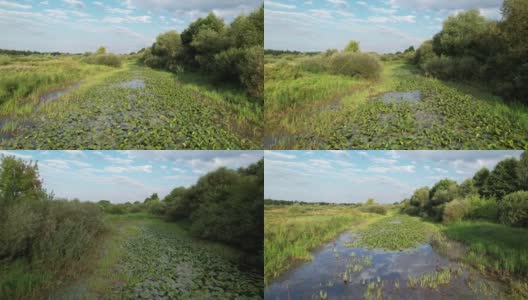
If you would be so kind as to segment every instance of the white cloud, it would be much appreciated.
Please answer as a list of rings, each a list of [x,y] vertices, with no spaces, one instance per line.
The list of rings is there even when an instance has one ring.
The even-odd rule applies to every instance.
[[[76,8],[84,8],[87,6],[80,0],[64,0],[62,1]]]
[[[291,159],[296,158],[296,156],[292,154],[286,154],[282,152],[265,150],[264,153],[265,156],[268,157],[280,158]]]
[[[123,17],[106,17],[102,19],[102,22],[109,23],[117,23],[115,24],[124,23],[151,23],[151,17],[149,16],[125,16]]]
[[[134,11],[130,9],[126,9],[116,8],[109,7],[105,8],[105,11],[112,14],[129,14],[133,12]]]
[[[26,152],[20,151],[12,151],[0,150],[0,157],[1,155],[8,156],[12,156],[23,159],[31,159],[32,157],[32,155],[27,154],[23,154]]]
[[[400,173],[404,172],[409,173],[414,173],[415,171],[415,166],[413,165],[404,165],[402,166],[390,166],[386,167],[380,166],[374,166],[367,168],[367,172],[380,173],[384,174],[387,173]]]
[[[327,2],[331,3],[340,8],[345,8],[349,6],[349,4],[344,0],[327,0]]]
[[[104,172],[115,173],[136,172],[151,173],[152,173],[152,165],[141,165],[139,166],[109,166],[104,168]]]
[[[294,5],[285,4],[278,2],[271,1],[265,0],[264,2],[265,6],[269,7],[278,8],[293,9],[297,7]]]
[[[6,1],[0,0],[0,6],[1,6],[18,9],[31,9],[32,7],[32,5],[19,4],[17,3]]]

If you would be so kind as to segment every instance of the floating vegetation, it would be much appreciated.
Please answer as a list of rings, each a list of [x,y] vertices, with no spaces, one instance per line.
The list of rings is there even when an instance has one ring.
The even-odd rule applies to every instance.
[[[17,129],[14,137],[0,139],[0,148],[45,149],[236,149],[262,149],[262,140],[259,136],[258,126],[251,126],[253,115],[258,114],[250,109],[240,107],[241,111],[235,112],[234,106],[219,100],[219,94],[215,94],[207,89],[201,90],[191,85],[177,81],[171,73],[154,70],[137,66],[130,66],[129,68],[113,73],[100,82],[94,82],[90,86],[82,87],[56,101],[44,106],[30,118],[32,122]],[[251,127],[250,133],[246,132],[246,127]]]
[[[116,293],[127,299],[180,299],[184,298],[193,299],[230,299],[243,298],[260,299],[262,294],[262,278],[258,276],[252,276],[238,270],[236,266],[221,256],[203,248],[189,239],[180,239],[175,235],[170,233],[143,227],[139,235],[125,243],[126,253],[118,272],[125,272],[131,280],[121,287],[116,287]]]
[[[371,249],[376,249],[397,250],[401,251],[407,249],[416,247],[417,245],[427,241],[431,231],[431,228],[416,218],[405,216],[399,216],[397,217],[393,217],[385,218],[377,222],[370,225],[364,230],[359,233],[360,237],[357,242],[357,247],[365,247]]]

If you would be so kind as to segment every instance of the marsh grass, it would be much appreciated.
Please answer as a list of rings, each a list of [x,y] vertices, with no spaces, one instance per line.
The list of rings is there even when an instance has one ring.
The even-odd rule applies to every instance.
[[[17,116],[26,115],[32,112],[34,107],[38,104],[38,96],[43,93],[49,91],[62,88],[74,82],[78,81],[91,75],[108,71],[109,67],[89,65],[80,62],[79,60],[72,57],[65,57],[39,61],[16,61],[0,67],[0,116],[4,117],[9,116]]]
[[[307,205],[303,205],[300,207],[289,207],[273,206],[265,208],[264,227],[264,272],[266,285],[272,280],[291,267],[299,260],[310,260],[312,256],[309,251],[333,239],[340,233],[363,221],[366,217],[353,208],[346,208],[329,206]]]
[[[443,231],[447,237],[463,243],[468,246],[469,253],[463,257],[464,261],[474,266],[478,269],[494,273],[498,275],[505,275],[528,276],[528,229],[510,227],[505,225],[497,224],[486,222],[459,222],[443,228]]]

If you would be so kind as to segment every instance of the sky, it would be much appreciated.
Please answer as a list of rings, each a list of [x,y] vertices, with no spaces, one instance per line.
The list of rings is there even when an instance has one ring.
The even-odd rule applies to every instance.
[[[77,198],[83,201],[91,201],[108,200],[115,203],[142,201],[153,193],[157,193],[161,198],[168,194],[172,189],[181,186],[188,187],[196,183],[197,179],[208,172],[223,166],[233,169],[245,167],[263,158],[263,151],[115,151],[78,151],[74,150],[54,151],[6,151],[0,150],[0,155],[13,156],[28,161],[38,161],[39,170],[46,190],[54,193],[56,197],[73,199]]]
[[[473,176],[475,172],[484,167],[491,169],[501,160],[510,157],[520,158],[522,151],[389,151],[332,151],[264,151],[265,163],[265,199],[286,200],[294,200],[311,202],[355,203],[364,202],[369,198],[373,198],[379,203],[392,203],[400,201],[411,196],[414,190],[423,186],[431,187],[438,181],[444,178],[450,178],[460,183],[465,179]]]
[[[361,50],[383,53],[402,51],[412,45],[416,48],[424,41],[432,38],[434,34],[440,31],[444,20],[450,15],[470,9],[479,9],[482,15],[495,19],[499,19],[502,0],[366,0],[265,0],[265,49],[309,51],[321,51],[332,48],[343,49],[350,40],[359,41]]]
[[[262,0],[100,0],[96,1],[88,0],[0,0],[0,49],[27,50],[50,52],[56,51],[60,52],[81,53],[88,51],[94,52],[99,46],[104,45],[110,51],[116,53],[129,53],[151,45],[158,34],[170,30],[183,31],[191,22],[212,12],[221,17],[229,23],[241,13],[248,14],[262,5]]]

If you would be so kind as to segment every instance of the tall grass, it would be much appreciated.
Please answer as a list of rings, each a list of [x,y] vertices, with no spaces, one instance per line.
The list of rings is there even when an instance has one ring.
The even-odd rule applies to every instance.
[[[38,96],[44,92],[63,87],[69,84],[80,80],[88,75],[105,71],[108,67],[83,64],[73,58],[72,57],[58,59],[45,61],[35,61],[11,63],[0,67],[0,116],[13,115],[22,115],[32,111],[33,106],[38,102]]]
[[[352,208],[338,208],[319,206],[315,205],[311,206],[294,206],[289,208],[279,207],[268,207],[265,209],[264,244],[264,272],[266,285],[271,280],[292,266],[296,260],[307,260],[311,259],[311,255],[309,251],[334,238],[341,232],[355,224],[359,223],[362,219],[361,213]]]
[[[505,275],[511,274],[515,275],[524,276],[528,276],[528,229],[515,228],[504,225],[485,222],[468,222],[464,221],[453,224],[445,228],[443,231],[449,238],[462,242],[469,247],[469,253],[463,258],[467,263],[471,264],[479,269],[484,269],[490,272]]]

